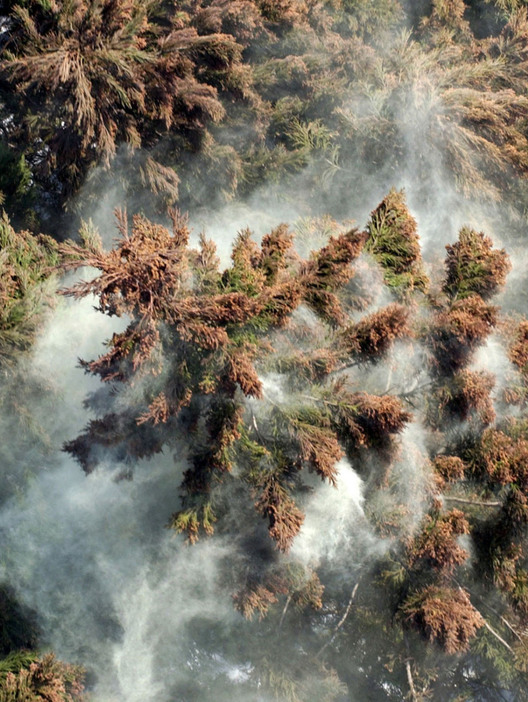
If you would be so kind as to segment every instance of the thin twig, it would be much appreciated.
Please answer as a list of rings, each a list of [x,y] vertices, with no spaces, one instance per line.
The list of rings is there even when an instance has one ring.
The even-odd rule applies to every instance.
[[[357,360],[359,361],[354,361],[349,363],[345,363],[329,372],[326,376],[329,378],[334,375],[343,371],[362,365],[361,361]],[[363,365],[367,365],[367,362],[364,362]]]
[[[258,426],[255,415],[252,411],[252,423],[256,433],[260,441],[263,441],[263,438]]]
[[[358,588],[359,582],[355,584],[353,589],[348,603],[344,613],[334,629],[331,637],[321,648],[317,653],[315,657],[319,657],[326,648],[332,644],[337,634],[337,633],[344,623],[349,614],[350,610]]]
[[[412,702],[418,702],[418,699],[414,685],[410,663],[410,659],[406,659],[405,663],[407,675],[411,696]]]
[[[334,402],[313,396],[304,394],[300,396],[304,399],[306,399],[311,400],[315,402],[319,402],[327,405],[339,407],[342,403]]]
[[[510,652],[510,653],[514,654],[514,652],[511,646],[492,628],[487,621],[483,618],[484,622],[484,625],[496,639],[506,647]]]
[[[410,648],[406,632],[404,629],[403,636],[405,645],[407,653],[407,659],[405,660],[405,664],[407,676],[411,697],[412,702],[418,702],[412,674],[411,665],[412,658],[410,654]]]
[[[292,598],[292,594],[289,594],[286,600],[279,622],[278,626],[279,630],[282,627],[283,621],[287,611]]]

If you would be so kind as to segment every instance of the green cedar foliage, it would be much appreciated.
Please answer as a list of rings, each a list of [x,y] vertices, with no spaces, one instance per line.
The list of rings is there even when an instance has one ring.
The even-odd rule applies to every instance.
[[[393,189],[371,214],[367,229],[368,236],[366,249],[383,268],[386,284],[401,296],[416,289],[422,291],[427,291],[428,281],[422,267],[420,248],[416,222],[406,207],[405,199],[403,191],[399,192]]]
[[[53,269],[59,262],[57,244],[52,238],[44,236],[34,236],[28,232],[16,232],[11,225],[6,214],[2,213],[0,223],[0,366],[13,363],[18,353],[29,348],[34,337],[46,308],[51,304],[54,285]]]
[[[47,654],[41,657],[33,653],[14,653],[0,661],[0,702],[80,702],[84,699],[82,682],[84,676],[82,670],[77,666],[68,665],[56,660],[53,654]]]

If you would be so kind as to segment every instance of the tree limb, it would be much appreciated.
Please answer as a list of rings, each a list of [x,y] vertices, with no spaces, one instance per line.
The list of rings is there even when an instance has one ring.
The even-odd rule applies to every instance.
[[[442,495],[442,499],[445,501],[455,502],[465,504],[481,506],[488,507],[499,507],[503,504],[499,501],[491,501],[489,502],[462,498]]]

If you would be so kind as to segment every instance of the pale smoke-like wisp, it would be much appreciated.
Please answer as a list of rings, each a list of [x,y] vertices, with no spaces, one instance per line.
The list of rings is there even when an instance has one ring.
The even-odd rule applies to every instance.
[[[335,564],[354,551],[357,559],[365,554],[359,552],[370,546],[381,551],[379,542],[373,535],[363,512],[362,481],[346,459],[342,459],[337,465],[337,488],[317,480],[312,480],[314,491],[304,506],[305,521],[292,547],[292,555],[308,566],[316,568],[323,561],[329,561]]]

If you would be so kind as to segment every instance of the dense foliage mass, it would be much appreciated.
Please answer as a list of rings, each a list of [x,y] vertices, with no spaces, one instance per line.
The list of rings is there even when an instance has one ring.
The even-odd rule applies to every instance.
[[[332,207],[336,216],[348,191],[356,189],[361,196],[376,179],[390,185],[403,162],[408,162],[424,198],[435,185],[439,170],[451,173],[461,194],[508,203],[514,217],[525,208],[526,140],[524,127],[528,105],[525,93],[527,18],[523,2],[439,0],[429,3],[401,3],[396,0],[323,2],[312,0],[266,2],[259,0],[142,3],[131,0],[78,0],[74,2],[27,0],[6,3],[0,71],[3,97],[0,188],[4,191],[9,212],[36,229],[38,221],[53,233],[57,217],[90,175],[90,184],[74,207],[90,207],[91,197],[100,197],[109,183],[120,182],[123,194],[151,209],[177,202],[184,208],[199,206],[212,195],[220,201],[248,195],[259,185],[279,185],[298,172],[305,193]],[[358,164],[368,163],[368,181]],[[147,187],[153,192],[149,200],[141,194]],[[213,195],[209,175],[215,173]]]
[[[294,235],[281,225],[256,244],[247,230],[239,234],[233,245],[231,266],[221,271],[213,243],[201,237],[198,249],[190,248],[186,223],[173,212],[173,232],[136,215],[129,230],[126,214],[117,215],[121,238],[113,251],[64,243],[59,249],[67,269],[89,266],[100,274],[65,291],[75,297],[96,294],[101,312],[130,319],[126,330],[113,336],[106,354],[82,365],[113,389],[89,400],[96,414],[102,406],[106,413],[91,421],[85,432],[64,447],[91,473],[101,460],[123,467],[120,475],[130,477],[134,463],[170,447],[188,466],[183,474],[181,508],[170,518],[170,526],[193,542],[204,535],[229,533],[237,548],[238,575],[232,578],[235,607],[248,618],[275,615],[295,626],[295,618],[314,619],[314,641],[295,664],[303,671],[313,666],[344,681],[349,674],[341,657],[346,651],[362,658],[371,655],[362,637],[368,619],[374,615],[391,629],[391,656],[401,664],[391,669],[390,684],[402,689],[401,675],[436,696],[447,682],[431,678],[428,649],[420,645],[420,636],[458,660],[451,674],[464,676],[463,667],[482,674],[502,646],[512,656],[505,673],[497,670],[491,688],[523,675],[525,607],[521,584],[524,580],[524,490],[518,473],[524,442],[523,421],[496,417],[493,374],[471,367],[475,352],[500,323],[499,309],[487,302],[504,284],[510,266],[506,251],[494,248],[490,238],[465,226],[447,252],[443,278],[433,286],[424,272],[415,222],[406,207],[403,192],[392,191],[372,213],[365,231],[333,232],[325,246],[304,259],[296,252]],[[339,462],[345,455],[367,483],[367,512],[377,533],[392,539],[386,555],[360,577],[371,579],[371,588],[354,587],[355,606],[348,605],[335,653],[323,643],[324,657],[319,653],[321,617],[304,611],[338,612],[348,587],[337,586],[324,563],[317,574],[288,553],[305,520],[301,498],[311,484],[306,471],[339,488]],[[423,412],[425,449],[421,462],[431,461],[423,516],[418,524],[410,519],[411,504],[399,493],[392,475],[402,461],[397,436]],[[396,343],[422,356],[424,382],[414,388],[381,392],[376,367],[393,352]],[[398,300],[369,313],[373,301],[365,282],[377,265]],[[281,672],[281,683],[269,682],[278,699],[305,699],[294,669]],[[482,611],[483,596],[473,592],[485,582],[501,596],[500,610]],[[467,534],[473,539],[473,563],[459,539]],[[369,684],[388,678],[377,667],[366,674]],[[511,351],[522,365],[522,341],[518,335]],[[270,372],[282,391],[270,395],[266,385]],[[505,387],[503,404],[522,402]],[[263,674],[257,659],[252,659],[258,680]],[[266,521],[269,537],[262,532],[259,516]],[[281,687],[287,678],[291,687],[288,695]],[[372,588],[386,602],[381,609]],[[339,684],[330,699],[340,699]]]
[[[528,700],[528,322],[503,291],[512,267],[507,251],[469,224],[452,233],[443,264],[427,259],[401,183],[403,179],[431,212],[444,210],[448,189],[463,211],[476,198],[517,258],[526,220],[528,13],[522,0],[401,0],[153,0],[10,0],[1,4],[0,47],[0,197],[0,363],[6,434],[21,434],[20,451],[48,451],[50,439],[32,419],[31,402],[48,390],[26,375],[28,354],[51,306],[61,303],[55,291],[56,276],[69,274],[62,295],[95,300],[98,312],[123,322],[98,358],[80,361],[84,371],[102,382],[84,403],[92,419],[63,446],[86,473],[130,480],[162,456],[172,465],[173,514],[159,514],[180,542],[217,541],[225,551],[219,566],[219,588],[230,593],[235,613],[223,629],[197,617],[196,634],[185,665],[198,679],[173,685],[170,695],[183,702],[245,695],[248,701],[442,700]],[[0,590],[0,702],[76,702],[84,699],[82,670],[44,652],[36,621],[7,587]],[[196,238],[181,211],[220,206],[236,198],[254,204],[263,190],[294,202],[300,221],[276,226],[259,239],[247,228],[234,235],[229,265],[205,233]],[[65,228],[95,206],[102,210],[117,194],[130,209],[117,211],[118,237],[110,248],[111,226],[99,232],[87,220],[73,242]],[[36,474],[13,447],[6,463],[20,463],[21,484],[8,474],[0,501],[19,495]],[[387,192],[362,229],[350,223],[351,203],[372,202],[373,184]],[[351,476],[357,479],[357,501],[336,526],[334,513]],[[237,679],[211,672],[225,652],[245,671]],[[307,529],[319,543],[309,558],[297,547]],[[492,344],[502,348],[501,362],[492,364]],[[431,235],[446,241],[442,220]]]

